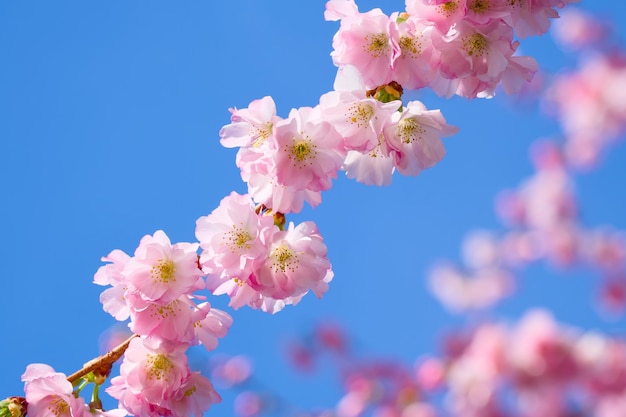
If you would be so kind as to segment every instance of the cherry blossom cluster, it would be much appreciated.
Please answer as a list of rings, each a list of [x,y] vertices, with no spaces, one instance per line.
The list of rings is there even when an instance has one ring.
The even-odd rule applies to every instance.
[[[626,129],[626,50],[612,23],[575,8],[570,8],[564,11],[560,19],[555,22],[552,33],[555,40],[564,50],[575,55],[578,65],[574,68],[554,75],[547,90],[543,95],[543,110],[549,115],[557,119],[563,133],[564,141],[563,150],[566,163],[569,167],[576,170],[593,168],[599,163],[600,159],[612,145],[621,140]]]
[[[576,9],[565,10],[562,18],[555,25],[555,37],[563,47],[579,52],[581,67],[574,71],[556,75],[544,95],[547,111],[559,119],[565,140],[561,146],[544,141],[535,143],[531,156],[537,171],[520,185],[518,189],[502,192],[497,201],[497,212],[509,229],[504,233],[473,231],[464,241],[462,248],[464,266],[460,268],[448,262],[433,267],[430,278],[431,289],[444,305],[454,311],[484,309],[513,292],[515,284],[513,269],[542,259],[560,267],[579,266],[590,267],[602,277],[600,297],[602,307],[614,312],[622,311],[626,306],[626,233],[607,226],[593,228],[581,224],[572,171],[581,168],[593,168],[606,148],[622,138],[626,128],[626,99],[620,86],[626,82],[626,50],[611,40],[610,24]]]
[[[450,97],[455,94],[469,98],[494,96],[497,85],[501,83],[507,93],[517,92],[525,82],[530,81],[537,70],[537,62],[531,57],[515,55],[520,43],[513,38],[544,34],[548,30],[551,18],[559,17],[556,8],[562,8],[572,0],[406,0],[406,11],[387,16],[379,8],[361,14],[353,0],[332,0],[327,3],[326,20],[341,20],[341,26],[333,40],[332,60],[340,68],[347,65],[356,66],[362,75],[366,86],[371,88],[394,81],[406,88],[414,89],[429,87],[442,96]]]
[[[307,221],[296,226],[292,223],[284,229],[284,216],[275,214],[268,210],[254,207],[250,196],[233,193],[222,200],[219,206],[209,215],[198,218],[196,233],[202,248],[200,262],[207,275],[207,288],[214,294],[226,294],[231,298],[230,307],[237,308],[246,305],[272,313],[279,311],[286,305],[296,305],[310,289],[319,299],[326,292],[333,275],[325,244],[314,223]]]
[[[341,168],[348,176],[368,185],[388,185],[395,170],[407,175],[415,175],[439,162],[445,153],[441,137],[453,134],[458,130],[448,125],[439,110],[428,110],[421,102],[413,101],[402,107],[401,101],[402,87],[394,82],[368,92],[360,81],[360,75],[352,66],[339,72],[335,86],[336,90],[321,96],[318,106],[292,109],[285,120],[277,116],[274,102],[270,96],[255,100],[246,109],[232,109],[231,124],[223,127],[220,133],[222,144],[227,147],[238,147],[237,162],[242,178],[248,185],[248,192],[256,202],[281,213],[300,212],[305,201],[314,207],[321,202],[321,192],[329,189]]]
[[[440,354],[419,357],[413,366],[393,359],[377,358],[359,358],[348,346],[347,336],[340,329],[321,326],[302,336],[301,345],[308,347],[307,371],[313,363],[323,366],[330,357],[344,389],[334,408],[311,411],[294,410],[278,395],[251,384],[251,363],[242,357],[223,358],[214,369],[226,384],[240,391],[237,397],[235,410],[237,417],[258,417],[268,415],[291,415],[335,417],[432,417],[443,416],[466,417],[511,417],[515,416],[554,417],[578,416],[621,417],[626,409],[626,344],[624,340],[593,331],[585,331],[558,323],[547,310],[530,310],[516,323],[484,321],[464,330],[451,332],[442,340]],[[302,369],[301,355],[291,356],[296,367]]]
[[[53,368],[44,364],[29,364],[21,379],[25,384],[25,397],[29,416],[59,416],[88,417],[123,417],[127,413],[121,409],[115,409],[104,412],[85,403],[82,397],[74,395],[74,389],[71,383],[67,380],[67,376],[59,372],[55,372]],[[11,412],[10,416],[19,416],[26,413],[18,408]]]
[[[459,312],[487,308],[513,292],[515,285],[514,271],[532,262],[543,260],[559,267],[585,266],[601,275],[601,306],[615,312],[622,310],[626,307],[626,233],[607,227],[587,227],[580,221],[578,205],[571,174],[567,168],[563,152],[556,144],[549,142],[537,142],[531,150],[537,173],[520,184],[519,189],[502,192],[497,201],[497,211],[509,229],[502,233],[475,231],[469,234],[462,245],[463,267],[459,268],[448,262],[441,263],[433,268],[429,278],[431,290],[440,301],[451,310]]]
[[[446,397],[445,404],[450,413],[455,416],[507,416],[512,415],[542,417],[581,415],[592,415],[598,417],[613,417],[622,415],[626,405],[626,343],[622,340],[591,331],[585,332],[557,323],[548,311],[542,310],[529,311],[516,325],[485,323],[468,332],[447,341],[448,347],[441,358],[422,359],[417,368],[418,381],[425,391],[435,392],[443,388]]]
[[[558,17],[556,10],[573,0],[406,0],[406,11],[387,16],[378,9],[361,14],[353,0],[330,0],[326,5],[326,20],[342,20],[333,42],[332,62],[339,67],[334,90],[321,96],[316,106],[292,109],[286,118],[279,117],[271,96],[252,101],[246,109],[231,109],[231,122],[219,131],[222,145],[238,149],[236,162],[248,187],[248,194],[230,193],[213,212],[196,220],[196,243],[172,243],[162,230],[142,238],[132,257],[119,249],[111,252],[93,278],[95,283],[107,287],[99,297],[104,309],[119,321],[126,321],[134,336],[126,345],[119,376],[113,377],[107,393],[119,401],[120,408],[103,414],[97,394],[98,387],[108,378],[112,362],[85,375],[67,377],[44,364],[29,365],[24,375],[26,399],[0,405],[1,411],[27,406],[30,416],[95,414],[114,417],[130,414],[146,417],[200,416],[220,399],[210,380],[189,367],[188,348],[201,344],[211,352],[233,323],[229,314],[213,308],[200,291],[229,295],[231,308],[249,306],[272,314],[297,303],[310,291],[321,298],[334,276],[323,239],[314,222],[286,223],[285,214],[301,212],[305,202],[314,207],[321,203],[321,192],[330,189],[339,171],[367,185],[389,185],[394,172],[414,176],[438,163],[446,153],[441,139],[459,130],[447,123],[440,110],[429,110],[421,101],[402,102],[403,90],[429,87],[442,96],[492,97],[500,83],[509,94],[531,79],[538,67],[534,59],[515,55],[520,43],[513,38],[545,33],[551,18]],[[88,405],[77,395],[87,382],[95,383],[94,400]],[[343,350],[336,333],[327,332],[324,346]]]
[[[231,317],[224,312],[213,308],[201,297],[192,294],[206,286],[198,261],[198,243],[172,243],[162,230],[150,235],[144,236],[132,257],[120,250],[115,250],[102,260],[108,264],[101,266],[93,278],[96,284],[111,287],[104,290],[100,298],[104,309],[117,319],[122,321],[130,318],[129,329],[139,336],[131,341],[120,367],[120,375],[113,378],[107,392],[119,401],[121,406],[133,415],[148,416],[170,416],[179,417],[191,415],[199,416],[220,398],[207,378],[189,368],[186,352],[190,346],[201,344],[208,350],[216,349],[218,338],[225,336],[232,322]]]

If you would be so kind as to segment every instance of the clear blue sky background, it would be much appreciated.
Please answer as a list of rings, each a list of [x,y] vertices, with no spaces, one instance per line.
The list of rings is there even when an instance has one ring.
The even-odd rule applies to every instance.
[[[234,162],[235,151],[219,146],[218,129],[229,122],[228,107],[245,107],[253,99],[272,94],[283,117],[294,107],[316,105],[320,95],[332,89],[335,72],[329,54],[337,23],[323,21],[324,1],[251,0],[231,1],[7,1],[0,2],[0,263],[2,271],[0,397],[23,394],[20,376],[30,362],[44,362],[68,374],[98,354],[98,335],[114,323],[97,302],[102,288],[91,284],[102,257],[117,247],[131,254],[142,236],[163,228],[173,241],[193,241],[196,218],[211,212],[230,191],[246,192]],[[305,407],[333,406],[337,394],[331,377],[304,379],[293,373],[283,359],[282,342],[316,322],[331,319],[343,324],[358,341],[361,354],[392,357],[410,364],[417,356],[434,351],[440,334],[465,319],[448,315],[426,290],[425,273],[437,258],[458,259],[460,239],[472,228],[500,229],[492,207],[498,190],[513,187],[532,172],[526,150],[533,139],[558,133],[558,126],[530,106],[521,106],[505,98],[469,102],[464,99],[441,100],[426,92],[420,97],[429,108],[441,108],[449,122],[461,128],[459,134],[446,140],[448,154],[441,164],[416,178],[395,177],[390,188],[367,187],[341,177],[325,195],[322,205],[289,220],[315,220],[325,238],[336,275],[327,295],[319,301],[311,293],[299,304],[273,316],[246,309],[233,312],[234,325],[218,351],[233,354],[245,353],[253,357],[259,378],[295,403]],[[592,306],[597,278],[580,272],[572,276],[538,265],[521,275],[519,295],[498,308],[498,314],[514,319],[533,306],[549,306],[562,322],[624,334],[624,319],[604,320]],[[581,176],[578,186],[586,225],[612,224],[626,231],[626,148],[613,148],[599,171]],[[522,43],[523,52],[535,56],[543,68],[554,72],[569,61],[546,36]],[[613,1],[582,2],[581,7],[609,15],[619,22],[626,20],[626,7]],[[381,5],[387,13],[404,8],[402,0],[359,1],[362,11]],[[230,403],[213,408],[213,415],[232,415]],[[216,306],[226,306],[225,300],[216,299]]]

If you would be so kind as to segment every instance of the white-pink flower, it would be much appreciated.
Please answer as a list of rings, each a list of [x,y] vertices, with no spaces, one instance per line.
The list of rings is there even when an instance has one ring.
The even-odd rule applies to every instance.
[[[25,396],[27,404],[27,412],[30,417],[57,417],[61,416],[84,417],[92,417],[93,415],[88,405],[86,405],[82,397],[77,397],[73,395],[73,386],[67,379],[65,374],[57,372],[51,367],[45,364],[29,364],[21,378],[25,383]],[[127,414],[122,410],[115,409],[104,413],[100,412],[96,413],[104,417],[107,416],[123,417]]]
[[[101,259],[104,262],[111,262],[100,267],[94,276],[94,283],[104,286],[111,285],[112,287],[103,291],[100,296],[100,301],[103,305],[103,309],[112,315],[116,320],[123,321],[129,318],[130,312],[130,308],[124,297],[129,289],[130,284],[122,273],[125,266],[130,261],[131,257],[124,252],[116,249],[111,252],[108,256]]]
[[[384,129],[384,135],[395,165],[400,173],[407,175],[417,175],[423,170],[431,167],[441,160],[446,153],[441,138],[456,133],[458,129],[447,124],[443,116],[439,110],[428,110],[420,101],[411,101],[402,112],[394,114],[390,122]]]
[[[396,24],[398,32],[398,44],[400,52],[393,64],[393,73],[392,78],[406,89],[418,89],[427,86],[435,77],[437,73],[440,60],[440,55],[438,51],[433,48],[432,43],[431,36],[440,36],[439,31],[435,30],[433,26],[421,19],[412,16],[407,19]]]
[[[293,187],[297,190],[323,191],[331,188],[331,180],[336,177],[346,152],[344,147],[342,138],[332,125],[322,118],[319,109],[306,108],[293,109],[287,119],[277,123],[275,130],[277,152],[274,159],[276,164],[276,177],[279,184],[288,187]]]
[[[184,294],[188,294],[205,286],[202,280],[202,273],[197,264],[197,254],[198,244],[184,243],[171,244],[169,239],[164,232],[159,230],[153,236],[147,235],[142,238],[133,258],[128,261],[122,273],[138,292],[143,300],[165,306],[177,299]]]
[[[209,380],[198,372],[192,372],[177,391],[173,393],[173,397],[170,402],[170,412],[173,417],[187,417],[191,416],[198,417],[202,417],[204,412],[208,411],[211,405],[221,402],[221,397],[215,390]]]
[[[332,91],[320,97],[320,109],[324,120],[330,122],[343,139],[345,149],[365,152],[373,150],[377,145],[383,127],[391,117],[401,106],[401,101],[394,101],[387,103],[383,103],[377,100],[365,97],[365,91]]]
[[[105,391],[120,401],[120,405],[134,415],[148,416],[167,415],[163,412],[171,409],[171,401],[190,375],[185,352],[188,346],[162,343],[153,339],[136,338],[131,341],[125,353],[123,362],[120,367],[120,375],[111,380],[111,386]]]
[[[263,286],[263,294],[275,299],[281,299],[300,296],[312,289],[319,299],[328,289],[328,284],[333,275],[330,263],[327,258],[327,250],[322,238],[313,222],[304,222],[295,227],[291,222],[287,231],[282,231],[274,235],[268,258],[260,268],[256,277],[259,284]]]
[[[370,89],[393,81],[391,78],[393,63],[400,52],[397,42],[398,34],[395,25],[380,9],[375,9],[365,13],[361,13],[347,16],[342,19],[340,28],[333,39],[333,50],[331,54],[334,64],[339,67],[347,65],[352,65],[358,69],[362,75],[365,85]]]
[[[267,242],[271,234],[279,229],[274,225],[273,216],[264,216],[256,212],[251,199],[249,195],[240,195],[233,191],[229,196],[225,197],[220,204],[210,215],[200,217],[196,222],[196,236],[200,243],[202,250],[200,262],[204,270],[211,275],[212,280],[219,279],[228,280],[235,277],[245,279],[267,258]]]
[[[236,147],[246,147],[257,146],[273,134],[273,126],[279,119],[276,114],[276,109],[274,101],[269,95],[260,99],[252,101],[246,109],[230,109],[232,114],[231,119],[231,124],[224,126],[220,131],[220,141],[222,145],[229,148]]]

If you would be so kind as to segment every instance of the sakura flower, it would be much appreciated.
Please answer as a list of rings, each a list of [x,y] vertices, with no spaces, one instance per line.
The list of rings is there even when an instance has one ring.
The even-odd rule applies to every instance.
[[[431,167],[441,160],[445,154],[445,149],[440,138],[456,133],[458,129],[447,124],[439,110],[428,110],[420,101],[413,101],[408,104],[402,113],[394,114],[390,122],[384,129],[385,138],[390,149],[390,154],[394,159],[394,164],[403,175],[417,175],[423,170]]]
[[[259,284],[263,286],[263,294],[275,299],[282,299],[302,295],[311,289],[319,299],[328,290],[328,283],[333,277],[330,263],[326,257],[327,249],[313,222],[304,222],[295,227],[291,222],[288,230],[279,232],[275,235],[270,248],[270,254],[265,262],[260,268],[256,277]]]
[[[291,110],[289,118],[276,124],[275,134],[278,152],[275,156],[276,168],[276,177],[279,184],[299,190],[321,191],[331,189],[331,179],[335,178],[345,155],[345,150],[342,139],[332,125],[321,118],[318,109],[305,108]]]
[[[384,103],[372,98],[365,98],[365,91],[341,92],[334,91],[323,95],[320,99],[320,109],[324,119],[331,123],[335,129],[343,138],[345,149],[366,152],[373,150],[378,144],[379,137],[385,124],[398,109],[401,105],[401,101],[395,101]]]
[[[100,267],[94,276],[94,283],[101,285],[110,285],[113,287],[104,290],[100,296],[100,301],[103,305],[103,309],[112,315],[116,320],[123,321],[129,318],[130,312],[129,307],[125,299],[125,295],[129,288],[130,284],[122,273],[127,263],[132,258],[121,250],[114,250],[108,256],[101,259],[104,262],[111,262]]]
[[[257,146],[271,135],[273,130],[273,126],[279,119],[276,115],[276,109],[274,101],[269,95],[260,99],[252,101],[246,109],[230,109],[232,114],[231,119],[231,124],[224,126],[220,131],[221,144],[226,147],[246,147]]]
[[[221,402],[221,397],[215,390],[209,380],[198,372],[192,372],[181,385],[179,389],[173,393],[173,397],[170,402],[170,411],[173,417],[186,417],[191,416],[198,417],[202,417],[204,412],[208,411],[212,405]]]
[[[398,44],[400,52],[393,65],[393,79],[407,89],[418,89],[426,86],[433,80],[437,73],[437,68],[439,64],[439,52],[433,48],[432,43],[431,36],[440,36],[439,32],[426,22],[413,16],[401,22],[396,24],[398,32]]]
[[[58,417],[64,415],[76,417],[88,417],[92,416],[91,410],[85,403],[82,397],[75,397],[73,394],[73,388],[71,383],[67,379],[66,375],[54,371],[53,367],[43,364],[29,364],[21,378],[25,383],[25,393],[27,405],[27,412],[30,417]],[[97,413],[105,417],[122,417],[127,414],[120,410],[111,410],[106,413]]]
[[[346,65],[352,65],[357,68],[362,75],[365,85],[370,89],[393,81],[391,77],[393,63],[400,52],[397,43],[398,36],[397,30],[388,17],[379,9],[375,9],[368,12],[347,16],[342,19],[340,28],[333,39],[333,51],[331,55],[334,64],[339,67]]]
[[[462,84],[459,88],[462,95],[472,98],[478,96],[482,91],[488,91],[482,95],[488,96],[500,80],[503,72],[507,69],[511,57],[517,47],[517,43],[513,43],[513,32],[510,26],[498,19],[482,25],[476,25],[464,20],[455,25],[443,38],[433,37],[433,46],[441,52],[441,62],[439,67],[443,77],[453,80],[459,79]]]
[[[164,305],[131,299],[133,306],[131,310],[131,321],[128,326],[134,333],[176,343],[189,343],[194,337],[194,324],[199,318],[194,317],[194,312],[191,307],[187,297],[183,296]]]
[[[187,345],[170,345],[147,339],[135,338],[130,343],[120,367],[120,375],[111,380],[111,386],[105,391],[120,401],[120,405],[134,415],[145,415],[152,416],[165,415],[165,411],[171,409],[171,402],[175,395],[188,379],[190,374],[185,353]]]
[[[274,225],[273,217],[260,215],[256,213],[249,195],[242,195],[232,192],[229,196],[225,197],[220,204],[210,215],[200,217],[196,222],[196,236],[200,243],[202,250],[200,262],[204,270],[213,276],[211,279],[223,279],[227,280],[236,277],[245,278],[251,274],[259,264],[263,262],[267,255],[267,242],[271,234],[278,230]]]
[[[197,265],[197,244],[185,243],[179,243],[172,245],[164,232],[159,230],[153,236],[147,235],[142,238],[133,258],[126,264],[122,273],[138,292],[144,300],[165,306],[183,295],[203,287],[202,274]]]

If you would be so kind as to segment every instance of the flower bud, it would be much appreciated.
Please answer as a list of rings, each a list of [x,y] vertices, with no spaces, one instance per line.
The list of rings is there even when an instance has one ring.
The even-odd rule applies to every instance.
[[[24,417],[27,411],[26,409],[27,404],[25,398],[21,397],[9,397],[5,399],[0,401],[0,417]]]

